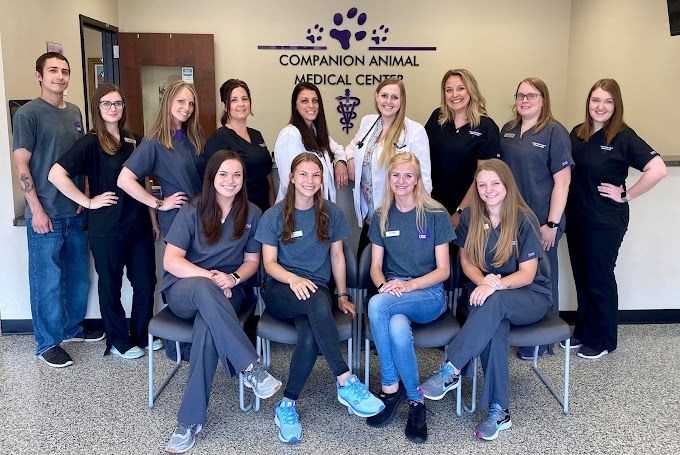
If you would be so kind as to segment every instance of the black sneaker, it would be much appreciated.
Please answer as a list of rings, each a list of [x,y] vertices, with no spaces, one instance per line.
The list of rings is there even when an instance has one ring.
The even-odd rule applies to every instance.
[[[578,349],[582,347],[583,346],[582,342],[578,339],[572,336],[570,340],[570,349]],[[566,345],[565,340],[559,342],[561,348],[566,348]]]
[[[404,387],[400,381],[398,389],[395,393],[387,394],[381,390],[379,394],[374,394],[384,403],[385,407],[380,413],[366,419],[366,423],[372,427],[382,427],[388,425],[395,417],[406,397],[406,392]]]
[[[576,355],[580,357],[591,360],[595,360],[600,358],[609,354],[609,350],[598,350],[590,348],[586,346],[583,346]]]
[[[78,342],[94,342],[103,340],[105,337],[105,332],[97,330],[91,330],[83,329],[74,336],[68,339],[65,339],[61,342],[65,343]]]
[[[408,440],[415,443],[424,443],[427,439],[426,410],[425,404],[421,402],[409,401],[409,409],[407,422],[405,430],[405,434]]]
[[[43,360],[46,364],[52,367],[59,368],[67,367],[73,364],[73,360],[70,356],[64,349],[57,345],[53,347],[42,353],[39,357],[39,359]]]

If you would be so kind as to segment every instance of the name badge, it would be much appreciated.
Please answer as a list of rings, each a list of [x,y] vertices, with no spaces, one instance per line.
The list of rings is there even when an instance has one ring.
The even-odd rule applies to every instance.
[[[479,137],[482,136],[482,133],[478,131],[472,130],[471,131],[470,129],[469,134],[472,135]]]
[[[615,148],[611,146],[602,145],[600,146],[601,150],[607,151],[611,151]]]
[[[513,138],[515,137],[515,133],[505,133],[504,136],[504,138]]]
[[[394,230],[396,231],[386,231],[385,233],[385,237],[395,237],[400,236],[400,231],[398,230]]]
[[[546,148],[546,144],[544,144],[536,142],[532,142],[532,145],[539,148],[543,149]]]
[[[292,238],[296,238],[304,236],[303,235],[303,231],[301,230],[296,231],[292,232],[291,237]]]

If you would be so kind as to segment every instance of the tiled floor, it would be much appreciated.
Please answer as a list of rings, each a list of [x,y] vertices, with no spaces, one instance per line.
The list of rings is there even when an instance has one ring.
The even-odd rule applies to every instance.
[[[680,447],[680,325],[621,326],[618,351],[594,363],[572,356],[571,411],[567,417],[539,381],[533,376],[529,363],[511,359],[511,386],[513,427],[493,442],[476,441],[471,430],[483,416],[482,412],[457,418],[453,412],[454,403],[451,394],[440,402],[428,402],[429,441],[417,448],[403,437],[406,408],[388,428],[377,430],[368,427],[362,419],[349,415],[336,401],[331,374],[321,357],[298,405],[304,430],[303,442],[287,448],[277,440],[272,410],[279,395],[263,403],[259,414],[240,412],[236,382],[219,373],[215,381],[208,421],[192,453],[316,453],[339,454],[386,453],[546,453],[677,454]],[[33,357],[33,339],[29,336],[0,336],[0,454],[160,454],[174,427],[177,408],[188,370],[185,366],[150,411],[147,407],[147,358],[129,362],[113,356],[102,357],[104,343],[68,345],[76,363],[67,369],[52,369]],[[274,345],[272,374],[285,381],[291,348]],[[430,374],[442,357],[440,350],[418,351],[422,377]],[[564,352],[559,348],[556,356],[543,360],[548,376],[559,383]],[[159,355],[158,374],[168,370],[171,362]],[[372,359],[372,385],[378,384],[377,361]],[[464,396],[469,396],[469,387],[464,387]]]

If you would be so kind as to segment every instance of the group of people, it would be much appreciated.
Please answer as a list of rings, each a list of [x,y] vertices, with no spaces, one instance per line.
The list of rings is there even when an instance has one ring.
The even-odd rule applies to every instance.
[[[614,266],[628,223],[628,201],[645,193],[667,174],[663,159],[624,123],[620,87],[612,78],[595,82],[586,99],[584,122],[569,132],[552,117],[548,87],[539,78],[526,78],[517,85],[513,118],[500,129],[488,115],[475,77],[465,69],[447,71],[441,82],[441,101],[424,126],[406,117],[405,83],[397,78],[384,79],[375,90],[375,114],[364,116],[354,139],[344,148],[329,136],[320,90],[304,81],[292,90],[290,122],[278,135],[273,153],[279,175],[279,189],[273,186],[273,160],[261,133],[246,124],[252,113],[252,97],[247,83],[231,78],[221,86],[222,126],[206,139],[198,123],[198,97],[192,85],[178,80],[166,88],[155,124],[143,139],[125,129],[125,95],[113,84],[102,84],[92,95],[92,130],[84,134],[79,108],[63,100],[71,71],[64,55],[47,52],[35,62],[42,95],[24,106],[14,116],[14,155],[20,187],[25,195],[32,314],[39,358],[55,368],[74,363],[60,343],[103,339],[104,334],[83,329],[88,290],[87,243],[94,257],[107,353],[130,359],[143,357],[145,348],[161,349],[163,340],[145,343],[156,290],[154,241],[162,237],[166,243],[160,292],[174,315],[194,321],[189,376],[175,429],[165,450],[178,454],[190,450],[205,421],[212,383],[219,362],[230,375],[242,372],[245,384],[260,398],[272,397],[283,385],[264,369],[236,314],[251,297],[245,283],[263,265],[267,275],[263,296],[268,313],[294,322],[298,334],[284,392],[274,411],[280,441],[294,443],[304,437],[296,405],[320,351],[335,376],[338,401],[375,428],[390,424],[405,400],[409,406],[405,435],[413,443],[427,440],[425,398],[437,400],[460,385],[460,372],[471,360],[481,356],[485,377],[481,404],[489,411],[474,431],[477,437],[490,441],[511,425],[509,409],[508,336],[509,324],[528,325],[559,309],[557,244],[566,231],[578,300],[578,317],[571,344],[582,358],[596,359],[616,349],[617,295]],[[368,304],[368,316],[380,364],[381,388],[375,395],[351,372],[341,353],[332,308],[354,316],[356,309],[347,292],[343,242],[350,234],[349,223],[335,201],[337,189],[348,185],[353,180],[355,216],[361,231],[358,253],[371,248],[371,277],[376,289]],[[460,332],[446,349],[446,359],[435,376],[420,382],[410,323],[433,322],[446,311],[443,284],[456,257],[468,281],[469,315]],[[124,267],[134,290],[129,332],[120,294]],[[631,188],[624,185],[630,166],[643,172]],[[150,192],[149,175],[161,182],[161,198]],[[520,358],[532,358],[533,348],[519,349]],[[541,346],[539,354],[552,353],[553,346]]]

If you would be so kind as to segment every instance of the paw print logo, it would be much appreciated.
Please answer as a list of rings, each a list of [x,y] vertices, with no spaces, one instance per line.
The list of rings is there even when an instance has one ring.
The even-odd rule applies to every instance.
[[[367,18],[366,13],[360,13],[356,7],[352,7],[347,12],[345,16],[339,12],[334,14],[333,21],[338,28],[333,28],[329,33],[329,35],[340,43],[342,49],[346,50],[350,48],[350,43],[353,35],[356,41],[362,41],[367,35],[366,31],[360,30],[354,33],[354,35],[350,29],[340,29],[339,27],[345,24],[345,18],[350,22],[355,19],[358,26],[363,26],[366,22]]]
[[[387,36],[386,36],[389,32],[389,28],[384,25],[380,25],[378,29],[373,29],[372,31],[372,35],[371,40],[377,45],[379,45],[387,40]]]
[[[307,29],[307,34],[306,39],[312,43],[317,43],[315,42],[321,41],[322,37],[321,33],[324,31],[324,28],[318,24],[315,24],[314,27],[311,27]]]

